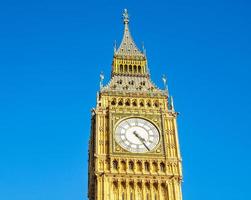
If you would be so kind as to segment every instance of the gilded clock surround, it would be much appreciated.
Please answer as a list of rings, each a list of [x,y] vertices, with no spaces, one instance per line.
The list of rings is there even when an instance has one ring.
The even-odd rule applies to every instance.
[[[129,17],[126,9],[124,13],[124,35],[121,44],[118,48],[114,48],[111,79],[107,85],[103,86],[103,74],[101,77],[100,90],[97,96],[97,106],[92,110],[91,127],[91,132],[89,144],[89,165],[88,198],[91,200],[182,200],[181,184],[182,180],[181,158],[178,137],[176,118],[177,114],[174,109],[172,98],[170,96],[167,89],[161,90],[151,81],[145,52],[138,49],[131,36],[129,29]],[[152,123],[159,130],[159,141],[157,145],[153,150],[143,153],[132,153],[121,147],[115,140],[114,136],[116,126],[122,121],[131,118],[139,118],[144,119]]]

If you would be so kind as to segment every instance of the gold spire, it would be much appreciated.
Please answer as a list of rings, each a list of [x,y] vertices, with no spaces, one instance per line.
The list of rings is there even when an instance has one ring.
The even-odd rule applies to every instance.
[[[124,9],[123,17],[124,25],[124,33],[122,41],[119,47],[115,52],[115,56],[128,57],[128,56],[132,58],[133,57],[139,59],[145,58],[145,57],[144,53],[139,50],[139,49],[136,45],[130,33],[129,28],[129,15],[127,9]]]
[[[124,27],[124,32],[122,41],[118,49],[115,46],[114,50],[113,67],[112,72],[112,76],[116,75],[137,76],[143,76],[148,77],[149,75],[147,67],[147,60],[145,54],[141,51],[139,49],[136,45],[130,33],[129,28],[129,15],[127,9],[124,9],[123,17]]]

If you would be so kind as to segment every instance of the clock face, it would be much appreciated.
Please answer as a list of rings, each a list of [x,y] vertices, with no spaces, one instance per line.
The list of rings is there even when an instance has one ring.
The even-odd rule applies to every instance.
[[[139,153],[143,153],[152,151],[157,145],[159,141],[159,132],[158,130],[153,124],[146,120],[139,118],[130,118],[125,120],[124,120],[120,123],[118,125],[115,130],[115,139],[118,144],[125,149],[131,152]]]

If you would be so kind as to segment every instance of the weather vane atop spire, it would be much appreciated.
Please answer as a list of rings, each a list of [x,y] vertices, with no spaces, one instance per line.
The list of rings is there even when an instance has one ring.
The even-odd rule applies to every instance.
[[[127,9],[124,9],[123,17],[124,19],[124,24],[128,24],[129,22],[129,15]]]

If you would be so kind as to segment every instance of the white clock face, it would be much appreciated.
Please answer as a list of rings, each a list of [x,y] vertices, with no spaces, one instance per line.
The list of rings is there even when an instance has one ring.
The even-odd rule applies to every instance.
[[[115,139],[118,144],[125,149],[131,152],[139,153],[143,153],[152,151],[157,145],[159,141],[159,132],[158,130],[153,124],[146,120],[139,118],[130,118],[125,120],[124,120],[120,123],[118,125],[115,130]]]

